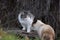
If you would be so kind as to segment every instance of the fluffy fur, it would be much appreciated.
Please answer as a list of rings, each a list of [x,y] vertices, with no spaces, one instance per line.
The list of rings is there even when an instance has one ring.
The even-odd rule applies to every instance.
[[[34,17],[29,11],[23,11],[21,12],[20,12],[18,16],[18,20],[21,24],[23,28],[22,30],[26,30],[27,28],[27,32],[30,32],[32,30],[30,29],[32,26],[31,27]]]
[[[42,21],[38,20],[37,21],[37,22],[32,25],[33,27],[34,28],[31,30],[36,30],[38,34],[41,39],[42,40],[54,40],[55,38],[55,33],[53,28],[49,25],[43,23]]]
[[[27,32],[30,32],[32,30],[38,31],[37,32],[41,40],[54,40],[55,38],[55,33],[53,28],[49,25],[45,24],[41,21],[39,20],[35,20],[34,16],[29,12],[28,11],[26,12],[20,12],[20,14],[18,16],[18,20],[21,24],[23,28],[22,30],[26,30],[27,27]]]

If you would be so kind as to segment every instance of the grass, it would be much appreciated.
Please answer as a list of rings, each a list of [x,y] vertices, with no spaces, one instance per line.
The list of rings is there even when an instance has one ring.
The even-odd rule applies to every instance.
[[[30,37],[24,36],[20,36],[19,39],[22,40],[41,40],[37,37]]]
[[[3,31],[0,31],[0,40],[19,40],[16,35],[12,33],[12,34],[7,33]]]
[[[19,35],[17,35],[13,33],[8,33],[1,30],[3,29],[0,29],[0,40],[39,40],[39,38],[37,37],[30,37]]]
[[[41,40],[37,37],[31,37],[23,36],[19,34],[20,35],[17,35],[13,33],[8,33],[1,30],[3,29],[0,29],[0,40]],[[60,40],[60,36],[56,38],[58,39],[56,40]]]
[[[41,40],[37,37],[30,37],[19,35],[13,34],[15,33],[11,33],[1,32],[0,30],[0,40]],[[57,40],[60,40],[60,37],[58,37]]]

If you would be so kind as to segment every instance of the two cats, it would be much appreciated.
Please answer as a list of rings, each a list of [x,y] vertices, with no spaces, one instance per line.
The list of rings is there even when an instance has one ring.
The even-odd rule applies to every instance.
[[[55,34],[54,30],[50,25],[46,24],[44,24],[41,20],[35,20],[35,17],[36,16],[32,15],[29,11],[24,11],[20,12],[20,14],[18,16],[18,20],[21,24],[23,28],[22,30],[26,30],[26,28],[28,33],[32,30],[38,31],[37,32],[41,40],[54,40],[55,38]],[[35,21],[34,23],[34,19]]]

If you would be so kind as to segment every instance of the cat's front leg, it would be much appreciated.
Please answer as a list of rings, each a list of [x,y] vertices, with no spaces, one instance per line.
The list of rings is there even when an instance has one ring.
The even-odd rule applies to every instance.
[[[31,30],[31,25],[28,25],[27,28],[27,32],[28,34]]]

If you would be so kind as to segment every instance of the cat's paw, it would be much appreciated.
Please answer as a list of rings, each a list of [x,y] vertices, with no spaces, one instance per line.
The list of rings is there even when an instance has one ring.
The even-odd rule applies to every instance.
[[[30,30],[27,30],[27,33],[30,33]]]

